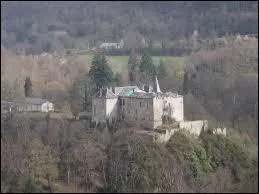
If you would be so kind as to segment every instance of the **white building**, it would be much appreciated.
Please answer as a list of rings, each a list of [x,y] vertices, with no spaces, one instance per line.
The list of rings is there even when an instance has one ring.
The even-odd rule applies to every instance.
[[[35,98],[24,98],[26,99],[17,100],[13,100],[15,101],[11,102],[13,109],[14,107],[16,111],[21,112],[27,112],[31,111],[42,112],[54,112],[54,104],[51,102],[45,99]]]
[[[122,39],[120,42],[116,43],[107,43],[105,42],[100,45],[100,48],[109,49],[116,48],[114,49],[119,49],[124,47],[124,42]]]

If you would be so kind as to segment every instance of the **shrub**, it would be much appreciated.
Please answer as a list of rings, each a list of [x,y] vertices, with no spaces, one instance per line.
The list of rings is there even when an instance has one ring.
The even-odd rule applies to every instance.
[[[210,164],[210,157],[208,157],[206,151],[202,145],[200,141],[188,134],[178,131],[172,136],[167,145],[168,150],[173,154],[182,162],[187,162],[194,178],[200,178],[203,172],[207,172],[212,170],[212,168]]]
[[[34,179],[30,176],[29,177],[27,181],[27,185],[26,183],[24,192],[27,193],[35,193],[39,192],[39,189],[38,189],[36,184],[35,183]]]

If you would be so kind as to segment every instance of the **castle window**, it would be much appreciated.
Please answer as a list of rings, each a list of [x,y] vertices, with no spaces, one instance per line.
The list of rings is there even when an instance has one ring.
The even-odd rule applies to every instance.
[[[147,109],[148,107],[148,101],[147,103]]]
[[[140,103],[140,108],[141,106],[141,101]]]
[[[123,105],[125,105],[125,99],[123,99]]]

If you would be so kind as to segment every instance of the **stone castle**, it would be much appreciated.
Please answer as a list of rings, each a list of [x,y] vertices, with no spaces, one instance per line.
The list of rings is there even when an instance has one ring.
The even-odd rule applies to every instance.
[[[155,91],[151,86],[144,86],[141,90],[136,86],[131,86],[108,88],[102,88],[92,99],[92,122],[97,124],[103,122],[111,123],[115,121],[123,121],[133,126],[139,126],[148,129],[153,129],[153,135],[157,137],[157,141],[162,142],[167,141],[176,130],[182,129],[186,130],[195,135],[200,135],[201,131],[208,129],[208,120],[184,121],[184,105],[183,96],[176,93],[168,92],[162,93],[157,79],[156,77]],[[165,120],[170,120],[173,125],[170,129],[165,129],[165,133],[161,134],[154,131],[160,130]],[[212,133],[226,135],[226,128],[214,128]]]
[[[119,120],[123,120],[127,123],[140,126],[151,129],[154,129],[162,125],[163,121],[163,118],[171,119],[175,121],[183,121],[184,117],[183,96],[176,93],[168,92],[164,93],[160,91],[158,80],[156,78],[156,88],[155,92],[151,86],[145,86],[142,90],[135,86],[130,86],[110,88],[101,89],[97,94],[92,100],[92,114],[93,112],[92,121],[98,123],[104,121],[112,122]]]

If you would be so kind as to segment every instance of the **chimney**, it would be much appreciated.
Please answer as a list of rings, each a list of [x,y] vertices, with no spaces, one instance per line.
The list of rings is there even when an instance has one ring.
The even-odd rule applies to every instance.
[[[149,86],[145,85],[142,87],[144,87],[144,91],[148,93],[149,91]]]

